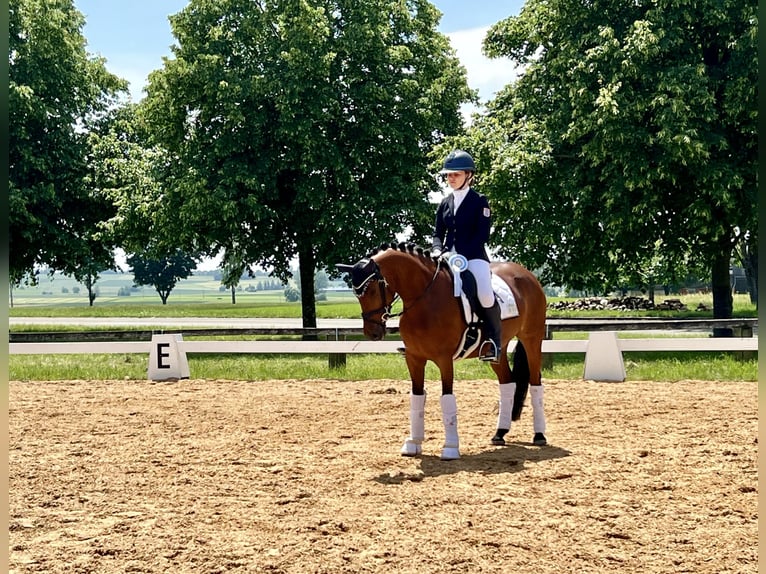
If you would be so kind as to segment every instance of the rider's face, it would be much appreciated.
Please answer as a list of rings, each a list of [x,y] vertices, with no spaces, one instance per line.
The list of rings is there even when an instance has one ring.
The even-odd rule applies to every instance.
[[[447,182],[451,189],[456,190],[462,189],[466,182],[469,172],[465,171],[458,172],[451,172],[446,174]]]

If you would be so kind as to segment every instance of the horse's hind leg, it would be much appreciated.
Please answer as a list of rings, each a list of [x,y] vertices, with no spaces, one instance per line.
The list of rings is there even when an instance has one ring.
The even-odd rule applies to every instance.
[[[544,393],[545,389],[542,383],[541,371],[542,365],[542,340],[533,339],[525,341],[524,346],[527,352],[527,363],[529,368],[530,378],[530,384],[529,391],[533,412],[533,430],[534,432],[533,443],[538,446],[543,446],[547,444],[547,440],[545,436],[546,424],[546,419],[544,409]]]
[[[505,445],[505,435],[510,431],[515,392],[516,390],[516,383],[512,381],[512,375],[508,360],[507,351],[507,346],[504,346],[500,354],[499,360],[491,365],[498,378],[499,386],[499,406],[496,432],[491,440],[491,444],[499,446]]]
[[[533,412],[533,428],[534,432],[533,443],[538,446],[543,446],[547,445],[547,440],[545,436],[546,425],[546,421],[544,409],[544,386],[541,381],[538,385],[530,385],[529,390]]]

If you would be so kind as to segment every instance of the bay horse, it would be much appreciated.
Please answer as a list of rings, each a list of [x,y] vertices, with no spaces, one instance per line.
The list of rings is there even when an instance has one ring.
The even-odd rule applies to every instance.
[[[370,340],[381,340],[386,334],[386,319],[398,316],[400,336],[405,345],[404,355],[411,380],[410,407],[410,434],[401,449],[402,456],[416,456],[421,454],[424,437],[425,387],[425,369],[427,361],[432,361],[440,370],[442,391],[440,402],[446,438],[441,453],[442,461],[460,458],[457,425],[457,406],[453,390],[455,356],[468,325],[461,309],[460,297],[454,297],[452,272],[441,258],[432,258],[429,252],[409,244],[384,244],[375,252],[351,265],[335,265],[339,269],[350,273],[353,291],[361,305],[364,335]],[[519,420],[528,389],[533,409],[533,444],[540,446],[546,445],[543,399],[544,391],[541,378],[542,346],[546,328],[546,297],[538,280],[529,270],[514,262],[493,262],[491,271],[508,284],[516,300],[518,316],[502,320],[501,352],[498,363],[490,363],[498,379],[499,391],[499,411],[495,435],[491,439],[492,445],[503,445],[512,421]],[[509,364],[507,353],[508,344],[515,336],[518,340],[514,352],[513,371]],[[401,298],[402,311],[392,314],[392,305]],[[475,349],[463,358],[476,358],[479,351]]]

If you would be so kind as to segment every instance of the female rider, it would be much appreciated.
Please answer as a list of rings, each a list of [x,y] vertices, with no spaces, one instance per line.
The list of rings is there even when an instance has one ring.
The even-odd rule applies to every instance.
[[[453,192],[442,200],[437,210],[432,242],[434,256],[438,257],[444,252],[453,252],[464,256],[468,262],[468,268],[476,280],[478,296],[481,308],[477,312],[485,327],[486,335],[479,352],[480,361],[498,362],[501,340],[501,326],[500,307],[496,301],[491,282],[491,274],[486,245],[490,237],[491,223],[491,211],[486,197],[475,191],[471,186],[474,177],[475,167],[474,161],[470,154],[462,150],[454,150],[446,158],[440,173],[444,175]]]

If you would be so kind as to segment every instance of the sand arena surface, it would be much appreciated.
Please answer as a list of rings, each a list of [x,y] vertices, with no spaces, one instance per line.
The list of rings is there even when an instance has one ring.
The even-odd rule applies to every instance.
[[[533,447],[530,398],[505,447],[490,446],[497,415],[497,383],[491,380],[456,382],[462,459],[448,462],[438,460],[443,437],[437,382],[427,382],[426,439],[422,457],[402,458],[398,451],[409,430],[409,381],[187,381],[178,382],[120,381],[13,382],[9,383],[10,572],[97,573],[358,573],[590,573],[755,573],[757,569],[757,383],[545,381],[549,447]]]

